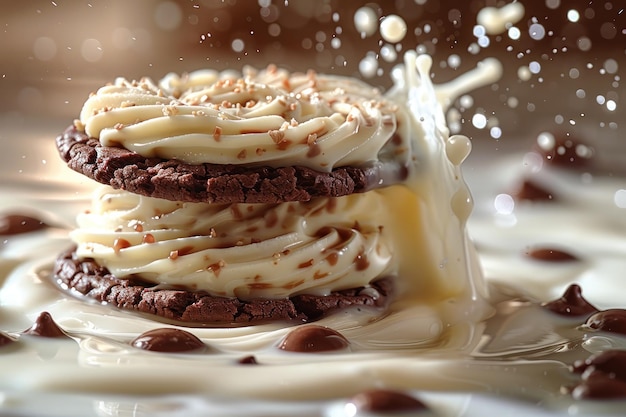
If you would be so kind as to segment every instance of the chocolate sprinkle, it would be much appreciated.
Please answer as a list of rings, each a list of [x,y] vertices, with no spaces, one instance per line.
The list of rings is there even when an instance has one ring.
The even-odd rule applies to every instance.
[[[197,337],[193,334],[185,330],[170,328],[158,328],[143,333],[134,339],[131,343],[132,346],[141,349],[158,352],[184,352],[205,350],[207,346]]]
[[[338,332],[327,327],[316,325],[308,325],[298,327],[290,331],[282,341],[278,347],[283,350],[294,352],[311,353],[341,350],[347,348],[349,344],[348,340]]]

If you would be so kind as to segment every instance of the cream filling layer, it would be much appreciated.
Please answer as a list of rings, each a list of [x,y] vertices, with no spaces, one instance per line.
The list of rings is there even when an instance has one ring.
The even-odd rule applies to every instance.
[[[77,217],[79,228],[70,234],[78,247],[78,256],[94,258],[119,278],[137,277],[161,285],[182,285],[190,289],[205,290],[214,295],[244,298],[281,298],[302,293],[326,295],[332,291],[366,286],[377,277],[396,272],[396,264],[392,257],[392,238],[395,231],[388,227],[385,212],[389,207],[383,194],[374,192],[337,198],[322,198],[305,203],[215,205],[202,203],[181,203],[141,196],[103,186],[94,196],[91,210]]]
[[[326,172],[340,166],[359,165],[378,160],[378,155],[397,130],[396,105],[387,102],[377,90],[355,79],[317,74],[292,74],[272,67],[262,71],[246,70],[244,77],[237,77],[231,72],[197,71],[182,77],[170,74],[157,85],[149,79],[134,82],[119,77],[114,84],[102,87],[86,101],[80,115],[80,121],[88,135],[99,139],[103,146],[120,146],[145,156],[180,160],[192,164],[200,163],[262,165],[277,167],[299,165]]]

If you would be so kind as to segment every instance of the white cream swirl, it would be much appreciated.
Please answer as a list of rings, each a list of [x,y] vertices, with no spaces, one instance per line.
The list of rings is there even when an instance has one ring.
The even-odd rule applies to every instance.
[[[137,277],[157,284],[182,286],[199,290],[205,290],[214,295],[243,298],[280,298],[302,293],[326,295],[331,291],[366,286],[375,278],[394,271],[388,237],[379,221],[381,213],[377,209],[381,195],[369,193],[329,199],[323,198],[305,203],[215,205],[202,203],[183,203],[145,197],[101,186],[94,197],[91,210],[78,216],[78,228],[70,234],[78,246],[77,255],[95,259],[119,278]]]
[[[87,134],[100,140],[103,146],[121,146],[145,156],[180,160],[192,164],[203,163],[265,165],[274,167],[300,165],[327,172],[338,166],[360,165],[377,160],[380,152],[397,131],[396,106],[384,100],[378,90],[352,78],[306,73],[290,73],[272,66],[259,72],[247,67],[242,78],[232,72],[198,71],[182,76],[169,74],[158,85],[146,78],[134,82],[119,77],[112,85],[102,87],[86,101],[80,115],[80,120]],[[408,159],[408,151],[396,157]]]

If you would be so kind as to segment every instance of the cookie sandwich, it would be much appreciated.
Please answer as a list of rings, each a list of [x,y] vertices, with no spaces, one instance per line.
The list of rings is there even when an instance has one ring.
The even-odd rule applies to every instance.
[[[69,235],[74,244],[57,259],[53,278],[60,288],[86,299],[190,325],[242,325],[277,321],[310,322],[340,311],[366,310],[379,317],[399,300],[418,302],[474,297],[477,268],[463,228],[472,203],[458,168],[468,149],[468,143],[448,137],[441,109],[427,109],[435,93],[421,104],[427,110],[421,118],[405,105],[405,93],[396,89],[386,94],[356,79],[315,73],[293,73],[271,66],[262,71],[246,68],[242,74],[204,70],[182,75],[169,74],[160,81],[118,79],[95,92],[85,102],[79,118],[56,139],[58,150],[69,167],[99,182],[91,208],[78,216],[76,229]]]

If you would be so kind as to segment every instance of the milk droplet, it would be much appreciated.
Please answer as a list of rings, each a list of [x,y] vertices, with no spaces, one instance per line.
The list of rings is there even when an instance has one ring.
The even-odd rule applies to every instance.
[[[514,24],[520,21],[524,14],[525,10],[523,5],[518,2],[513,2],[500,8],[492,7],[486,7],[480,10],[477,16],[477,23],[483,27],[487,34],[494,35],[501,34]]]
[[[528,81],[531,77],[531,72],[527,66],[521,66],[518,70],[517,74],[519,79],[523,81]]]
[[[374,53],[369,53],[359,62],[359,71],[364,77],[369,78],[374,77],[378,68],[378,62]]]
[[[520,32],[519,28],[512,26],[514,27],[509,28],[508,33],[507,33],[510,39],[514,40],[518,40],[519,39],[521,35],[521,30]]]
[[[486,116],[482,114],[476,113],[472,118],[472,123],[477,129],[481,129],[485,128],[487,124],[487,120]]]
[[[615,205],[619,208],[626,208],[626,189],[620,189],[615,192],[614,197],[614,201]]]
[[[579,21],[580,17],[579,11],[572,9],[567,12],[567,18],[570,22],[575,23]]]
[[[363,37],[370,36],[376,32],[377,28],[377,24],[378,18],[375,11],[369,7],[360,7],[355,13],[354,18],[354,22],[356,29],[360,32]]]
[[[545,29],[542,25],[537,23],[533,23],[529,28],[529,34],[532,39],[536,40],[540,40],[544,38],[546,33]]]
[[[380,26],[380,31],[381,35],[386,42],[396,43],[401,41],[405,36],[407,32],[407,27],[406,23],[400,16],[392,14],[387,16],[381,21]]]
[[[512,196],[508,194],[500,194],[495,197],[494,202],[494,207],[497,213],[505,215],[511,214],[514,210],[515,202]]]
[[[458,166],[465,160],[470,153],[472,148],[471,141],[467,137],[460,135],[453,135],[447,140],[445,149],[446,155],[452,164]]]

